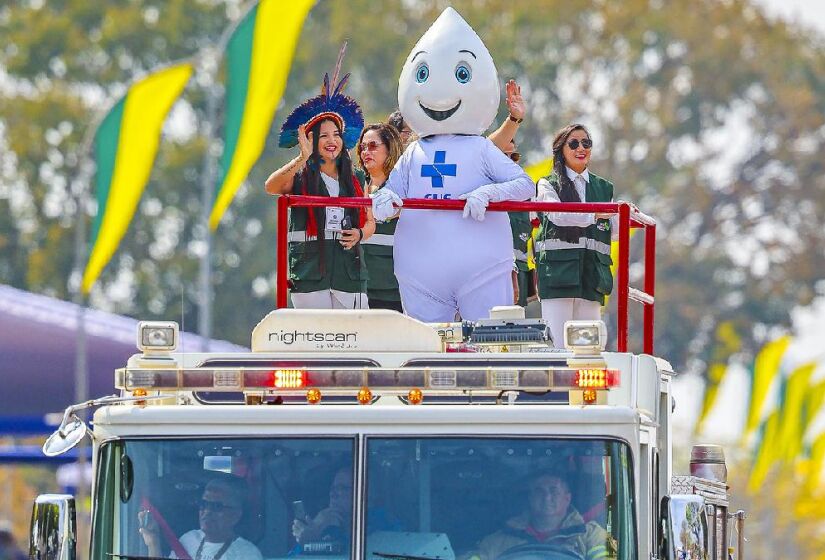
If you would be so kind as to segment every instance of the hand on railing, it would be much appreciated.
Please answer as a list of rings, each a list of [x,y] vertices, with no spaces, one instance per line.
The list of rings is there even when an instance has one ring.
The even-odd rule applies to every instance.
[[[471,217],[477,221],[483,221],[485,217],[487,207],[491,198],[481,187],[470,192],[462,194],[458,198],[466,201],[463,211],[463,218]]]
[[[396,193],[386,188],[384,188],[369,196],[372,198],[372,210],[374,218],[378,221],[385,221],[396,214],[397,210],[394,205],[399,207],[403,206],[403,201]]]

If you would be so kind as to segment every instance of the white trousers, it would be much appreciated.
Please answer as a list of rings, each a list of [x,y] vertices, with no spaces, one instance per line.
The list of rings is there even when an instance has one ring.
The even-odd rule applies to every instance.
[[[446,300],[439,297],[432,293],[419,288],[416,284],[399,279],[399,289],[405,313],[421,321],[429,323],[455,321],[457,311],[463,320],[472,321],[489,318],[490,311],[494,306],[512,305],[513,297],[513,289],[511,273],[508,269],[504,274],[499,274],[477,285],[472,285],[465,288],[453,298]]]
[[[575,320],[601,320],[601,305],[597,302],[579,298],[554,298],[552,299],[541,299],[542,318],[549,324],[555,348],[564,348],[564,325],[566,321]]]
[[[366,294],[362,293],[352,293],[331,289],[317,291],[304,293],[291,292],[292,303],[294,308],[312,309],[368,309],[368,298]]]

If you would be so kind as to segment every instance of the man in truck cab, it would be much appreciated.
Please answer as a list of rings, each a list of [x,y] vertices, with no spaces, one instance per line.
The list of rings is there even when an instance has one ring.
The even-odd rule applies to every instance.
[[[198,520],[200,528],[189,531],[182,535],[177,543],[169,543],[172,550],[170,557],[175,558],[182,557],[176,551],[182,548],[191,560],[261,560],[262,556],[257,547],[249,541],[237,535],[236,528],[244,512],[245,483],[242,479],[232,476],[211,479],[206,485],[199,504]],[[138,513],[138,519],[141,526],[140,532],[147,547],[149,556],[158,557],[163,556],[159,525],[148,510]]]
[[[571,504],[572,495],[566,477],[559,471],[543,471],[531,476],[527,488],[527,510],[508,520],[503,528],[481,540],[474,554],[468,560],[495,560],[509,558],[516,559],[523,555],[534,557],[544,551],[560,551],[585,560],[593,560],[615,556],[615,548],[609,534],[595,521],[585,522],[581,515]]]
[[[296,540],[300,544],[313,541],[330,540],[340,542],[348,542],[352,515],[352,496],[353,492],[352,473],[350,467],[342,467],[337,470],[329,490],[329,506],[321,511],[312,519],[307,518],[303,519],[295,518],[292,527],[292,533]]]

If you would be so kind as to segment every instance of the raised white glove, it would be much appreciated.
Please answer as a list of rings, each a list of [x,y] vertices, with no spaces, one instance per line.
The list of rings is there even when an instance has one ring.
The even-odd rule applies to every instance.
[[[478,221],[482,221],[485,219],[486,209],[490,201],[490,196],[486,191],[486,187],[479,187],[479,188],[459,196],[458,198],[466,201],[463,211],[463,217],[466,218],[469,216]]]
[[[378,221],[385,221],[395,215],[397,210],[393,205],[400,207],[403,206],[403,200],[394,192],[387,188],[382,188],[376,193],[371,194],[372,202],[372,207],[373,217]]]

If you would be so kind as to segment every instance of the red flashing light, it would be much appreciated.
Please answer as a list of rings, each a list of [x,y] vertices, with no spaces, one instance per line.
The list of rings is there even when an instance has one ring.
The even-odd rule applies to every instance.
[[[275,388],[288,389],[302,388],[306,386],[306,371],[299,369],[281,369],[273,371],[273,385]]]
[[[445,350],[448,353],[476,353],[479,351],[477,346],[470,344],[462,342],[452,342],[447,344]]]
[[[620,383],[620,375],[618,370],[596,369],[579,369],[576,374],[575,383],[577,387],[584,389],[603,389],[611,387],[617,387]]]

